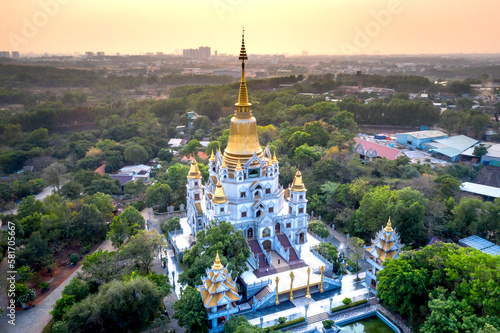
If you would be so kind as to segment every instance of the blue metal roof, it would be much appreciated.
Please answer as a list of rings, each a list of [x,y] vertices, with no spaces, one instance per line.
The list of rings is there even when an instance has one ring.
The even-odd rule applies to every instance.
[[[459,240],[459,244],[479,250],[484,253],[494,255],[500,255],[500,246],[496,245],[495,244],[484,239],[476,235],[475,235]]]

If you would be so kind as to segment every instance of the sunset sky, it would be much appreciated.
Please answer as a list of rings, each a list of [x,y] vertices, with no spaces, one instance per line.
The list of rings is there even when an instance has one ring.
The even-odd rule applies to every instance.
[[[62,0],[1,0],[0,20],[1,24],[0,51],[67,53],[91,51],[103,51],[107,53],[138,54],[148,52],[174,53],[176,49],[210,46],[221,53],[238,53],[241,25],[245,26],[248,52],[259,54],[300,54],[302,50],[314,54],[360,54],[500,53],[500,44],[498,40],[500,32],[500,1],[493,0],[297,0]]]

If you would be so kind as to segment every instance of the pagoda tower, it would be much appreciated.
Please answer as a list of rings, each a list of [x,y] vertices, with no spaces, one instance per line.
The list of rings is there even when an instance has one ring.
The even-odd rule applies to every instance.
[[[216,258],[213,266],[206,270],[206,277],[202,277],[203,284],[197,287],[201,295],[204,305],[207,310],[209,325],[209,332],[222,332],[224,328],[224,325],[230,315],[239,311],[239,309],[235,302],[240,301],[242,297],[237,293],[236,283],[231,279],[231,274],[221,263],[217,252]]]
[[[259,277],[271,274],[276,271],[272,264],[273,257],[295,268],[307,266],[301,259],[300,245],[307,241],[307,207],[306,190],[300,171],[296,174],[292,185],[285,187],[279,184],[279,163],[276,153],[272,154],[269,147],[261,147],[258,136],[256,120],[251,111],[245,76],[245,66],[248,59],[243,33],[239,58],[242,72],[235,112],[231,120],[227,147],[221,153],[221,150],[213,151],[208,162],[208,180],[203,183],[195,161],[188,175],[187,200],[187,220],[190,230],[190,235],[195,236],[199,231],[204,230],[210,221],[225,221],[231,223],[237,231],[241,231],[247,239],[253,254],[249,259],[248,263]]]
[[[399,258],[399,253],[401,252],[403,245],[400,241],[400,237],[392,227],[390,216],[386,227],[379,231],[376,236],[372,241],[372,245],[369,247],[365,247],[366,252],[370,253],[366,259],[371,268],[367,269],[365,280],[368,289],[374,293],[376,293],[376,276],[383,268],[383,264],[386,260]]]

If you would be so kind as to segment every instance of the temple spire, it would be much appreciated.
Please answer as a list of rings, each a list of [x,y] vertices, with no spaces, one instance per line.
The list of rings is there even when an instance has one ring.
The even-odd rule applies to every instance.
[[[245,60],[249,60],[248,59],[245,47],[244,36],[244,30],[243,28],[242,40],[242,44],[240,52],[239,58],[242,62],[242,73],[239,91],[238,101],[235,105],[237,106],[236,117],[241,116],[246,117],[243,115],[249,115],[250,113],[249,106],[250,108],[251,104],[248,100],[248,95],[245,77]]]
[[[389,216],[388,222],[385,228],[384,227],[384,231],[388,232],[392,232],[393,230],[391,223],[391,219]]]
[[[212,269],[216,270],[220,270],[224,268],[223,267],[220,261],[218,251],[217,252],[217,253],[215,261],[213,267],[212,265]]]

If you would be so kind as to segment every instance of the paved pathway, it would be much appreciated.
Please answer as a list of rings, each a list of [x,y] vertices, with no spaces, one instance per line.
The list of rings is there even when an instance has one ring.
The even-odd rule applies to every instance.
[[[55,303],[61,296],[64,288],[76,275],[81,269],[81,267],[74,272],[54,290],[38,305],[36,307],[26,311],[17,311],[16,316],[15,327],[7,323],[8,318],[4,316],[0,319],[0,332],[5,333],[18,333],[23,332],[36,333],[41,332],[51,319],[52,317],[50,313]],[[110,240],[105,240],[99,248],[105,250],[113,250]]]
[[[172,284],[172,272],[174,272],[175,280],[175,286],[174,291],[163,300],[167,313],[172,323],[166,325],[166,328],[173,328],[176,333],[181,332],[181,333],[185,332],[185,329],[179,326],[177,320],[173,318],[174,312],[172,306],[178,299],[178,295],[180,295],[180,285],[177,281],[178,276],[182,269],[174,255],[172,250],[167,250],[167,267],[163,268],[160,257],[155,258],[153,262],[153,270],[158,274],[164,274],[169,276],[171,282]],[[161,235],[161,231],[159,227],[159,223],[160,219],[153,215],[152,211],[150,211],[151,215],[148,215],[149,209],[145,208],[141,213],[145,218],[146,220],[151,216],[151,223],[148,229],[157,229]]]

